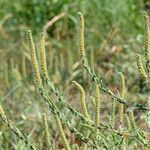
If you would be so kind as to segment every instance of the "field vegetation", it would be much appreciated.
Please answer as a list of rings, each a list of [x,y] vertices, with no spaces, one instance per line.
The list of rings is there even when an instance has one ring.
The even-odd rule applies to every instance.
[[[149,150],[150,148],[150,57],[150,5],[149,1],[135,0],[107,0],[103,1],[95,0],[91,1],[85,0],[54,0],[46,1],[33,0],[29,1],[25,0],[20,1],[2,0],[0,3],[1,8],[0,13],[0,117],[0,150],[57,150],[61,149],[72,150],[88,150],[92,149],[105,150],[124,150],[128,149],[135,150]]]

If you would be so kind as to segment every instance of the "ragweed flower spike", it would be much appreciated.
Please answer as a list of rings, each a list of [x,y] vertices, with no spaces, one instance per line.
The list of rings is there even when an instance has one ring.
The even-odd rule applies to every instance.
[[[120,72],[119,71],[120,81],[120,94],[123,99],[125,96],[125,80],[124,75]]]
[[[145,11],[144,13],[144,40],[145,54],[146,61],[150,61],[150,24],[149,22],[150,20],[148,15]]]
[[[4,118],[6,118],[6,116],[2,107],[0,103],[0,116]]]
[[[85,98],[85,92],[83,88],[80,84],[75,81],[72,81],[72,82],[78,90],[80,93],[80,101],[83,114],[83,116],[84,114],[87,119],[89,118],[89,117],[86,105]]]
[[[45,113],[43,113],[42,116],[43,122],[43,126],[45,137],[46,142],[48,150],[52,150],[52,145],[50,140],[50,136],[48,126],[47,117]]]
[[[100,123],[100,94],[99,85],[97,84],[95,84],[95,92],[96,90],[95,97],[95,123],[98,127]],[[97,128],[96,134],[96,138],[98,138],[98,135],[99,131]]]
[[[78,30],[79,34],[79,44],[80,56],[81,58],[85,57],[85,53],[84,42],[84,18],[81,12],[78,12],[79,18],[79,32]]]
[[[146,121],[149,128],[150,128],[150,112],[149,110],[146,114]],[[150,109],[150,95],[147,100],[148,100],[147,103],[147,104]]]
[[[135,131],[136,127],[134,115],[133,111],[129,111],[129,115],[130,123],[132,131]]]
[[[72,82],[78,90],[80,93],[80,100],[82,112],[85,117],[85,118],[89,119],[89,116],[86,105],[85,92],[83,88],[80,84],[75,81],[72,81]],[[87,144],[84,143],[83,148],[83,150],[87,150]]]
[[[148,77],[143,66],[141,58],[139,54],[136,55],[137,59],[137,64],[140,75],[141,79],[144,81],[146,81]]]
[[[97,126],[100,124],[100,94],[99,85],[97,84],[95,84],[95,91],[96,89],[95,98],[96,111],[95,118],[95,122]]]
[[[43,31],[40,36],[40,57],[41,61],[42,73],[44,76],[47,76],[47,69],[46,60],[45,47],[45,35]]]
[[[28,35],[28,39],[30,51],[31,59],[33,70],[35,83],[37,86],[41,85],[41,80],[38,67],[36,56],[35,48],[34,44],[31,30],[28,30],[27,35]]]
[[[110,123],[113,129],[115,126],[115,120],[116,106],[116,101],[113,97],[112,102],[112,112],[110,120]]]
[[[121,98],[124,98],[125,94],[125,82],[124,75],[120,72],[119,71],[120,81],[120,90],[119,90]],[[123,122],[124,106],[124,105],[119,103],[119,110],[118,115],[119,113],[119,119],[121,125]]]
[[[66,150],[71,150],[71,149],[68,142],[63,129],[61,121],[58,117],[59,116],[55,116],[59,130],[63,143]]]

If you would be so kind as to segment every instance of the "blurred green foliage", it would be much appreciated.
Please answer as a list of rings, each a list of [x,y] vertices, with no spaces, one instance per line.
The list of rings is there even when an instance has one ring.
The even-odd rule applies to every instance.
[[[75,0],[77,1],[71,0],[29,0],[31,1],[25,0],[1,0],[0,3],[1,8],[0,12],[0,16],[1,18],[5,16],[5,15],[9,13],[13,15],[12,19],[9,20],[8,23],[11,26],[15,26],[26,25],[37,32],[41,31],[44,24],[46,23],[56,15],[57,15],[62,12],[66,12],[68,17],[68,24],[72,25],[72,21],[76,21],[75,17],[77,12],[80,11],[85,15],[86,19],[87,27],[91,27],[97,30],[100,34],[105,35],[112,25],[117,24],[118,24],[121,30],[122,31],[128,33],[139,30],[141,26],[140,14],[141,14],[140,10],[142,10],[143,6],[143,2],[139,0],[103,0],[91,0],[93,1],[85,0]]]

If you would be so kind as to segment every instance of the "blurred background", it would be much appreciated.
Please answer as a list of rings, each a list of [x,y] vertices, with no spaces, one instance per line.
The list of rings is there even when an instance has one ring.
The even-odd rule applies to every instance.
[[[24,129],[28,133],[33,134],[32,137],[40,137],[35,140],[40,142],[41,126],[40,128],[41,116],[41,112],[48,110],[46,106],[41,102],[35,91],[32,74],[32,70],[30,62],[30,55],[26,36],[26,32],[28,29],[32,30],[36,47],[39,50],[39,35],[43,30],[46,34],[46,47],[48,70],[50,77],[57,86],[62,89],[71,104],[77,107],[78,103],[73,101],[76,97],[77,92],[75,91],[70,83],[72,80],[76,80],[82,84],[86,90],[88,97],[92,92],[93,88],[90,86],[91,82],[87,79],[86,75],[82,78],[80,67],[78,49],[78,21],[77,12],[82,12],[85,19],[85,45],[87,54],[90,64],[109,87],[116,93],[118,88],[118,72],[122,71],[126,79],[127,89],[128,93],[126,98],[137,99],[142,102],[144,101],[144,93],[140,86],[138,71],[136,64],[135,53],[143,54],[143,37],[144,33],[143,12],[145,9],[149,14],[150,10],[150,0],[91,0],[93,1],[85,0],[1,0],[0,3],[0,96],[1,102],[9,117],[20,129]],[[20,143],[18,145],[14,144],[18,140],[9,132],[7,132],[8,129],[0,124],[0,145],[2,145],[1,150],[8,149],[10,145],[15,149]],[[55,125],[51,123],[52,129],[55,129]],[[55,139],[57,139],[57,135],[53,131]],[[104,100],[107,98],[104,95]]]

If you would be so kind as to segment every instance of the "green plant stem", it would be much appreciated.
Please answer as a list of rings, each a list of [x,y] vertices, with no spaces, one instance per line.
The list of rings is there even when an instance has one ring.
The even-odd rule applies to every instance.
[[[39,91],[39,92],[41,96],[48,105],[50,109],[53,114],[58,116],[59,120],[60,119],[64,126],[67,126],[71,133],[74,133],[80,140],[88,145],[93,148],[97,149],[97,146],[96,146],[90,142],[88,138],[87,138],[81,133],[76,130],[76,128],[72,127],[72,126],[68,119],[65,119],[67,118],[63,115],[65,114],[60,113],[60,112],[56,105],[54,104],[45,90],[42,85],[38,87]]]
[[[88,64],[87,59],[86,57],[82,57],[82,62],[85,69],[90,77],[91,77],[92,81],[100,86],[100,90],[109,95],[113,98],[116,98],[114,99],[118,101],[118,102],[130,107],[133,107],[140,110],[149,111],[150,109],[150,108],[148,108],[139,103],[135,103],[130,100],[127,100],[118,96],[115,95],[112,91],[108,89],[106,85],[103,83],[102,79],[101,79],[95,74],[94,70],[92,70]]]
[[[30,143],[32,142],[29,142],[28,138],[17,128],[9,121],[7,117],[1,114],[0,115],[0,116],[2,120],[12,131],[18,138],[19,139],[23,141],[24,141],[24,142],[30,150],[35,150],[37,149],[33,146],[34,145]]]

